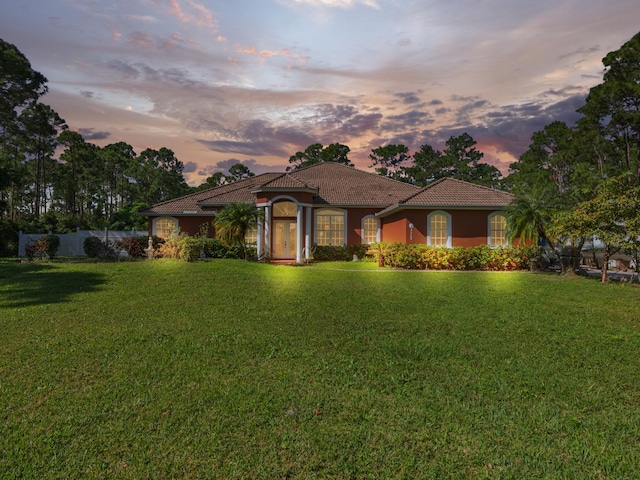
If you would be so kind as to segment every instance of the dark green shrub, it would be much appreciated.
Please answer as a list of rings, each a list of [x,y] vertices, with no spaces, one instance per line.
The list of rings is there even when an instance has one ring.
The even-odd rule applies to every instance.
[[[60,239],[57,235],[50,234],[43,237],[42,238],[44,242],[44,253],[43,257],[47,259],[53,259],[56,255],[60,246]]]
[[[314,249],[313,257],[315,261],[348,261],[352,260],[353,256],[349,247],[345,246],[326,246],[314,245],[313,249]]]
[[[206,238],[204,241],[204,251],[207,258],[225,258],[227,251],[227,247],[223,243],[223,242],[216,238]]]
[[[83,243],[83,249],[85,254],[90,258],[98,258],[101,256],[103,248],[103,243],[100,238],[91,236],[86,238]]]

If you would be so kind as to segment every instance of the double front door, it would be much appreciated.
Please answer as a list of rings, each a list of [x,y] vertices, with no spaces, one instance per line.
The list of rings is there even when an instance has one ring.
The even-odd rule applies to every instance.
[[[297,224],[296,220],[274,220],[273,225],[274,233],[272,254],[273,258],[295,258],[297,249]]]

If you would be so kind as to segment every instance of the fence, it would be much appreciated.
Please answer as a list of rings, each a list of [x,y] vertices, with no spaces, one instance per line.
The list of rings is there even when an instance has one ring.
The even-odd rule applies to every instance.
[[[89,237],[97,237],[104,241],[111,241],[120,240],[127,237],[144,235],[148,232],[138,232],[134,229],[130,231],[96,230],[80,230],[78,229],[75,234],[55,234],[60,240],[60,246],[56,255],[63,256],[84,256],[84,240]],[[25,248],[28,243],[34,242],[43,236],[47,235],[46,233],[36,234],[24,234],[19,231],[19,238],[18,257],[25,257]]]

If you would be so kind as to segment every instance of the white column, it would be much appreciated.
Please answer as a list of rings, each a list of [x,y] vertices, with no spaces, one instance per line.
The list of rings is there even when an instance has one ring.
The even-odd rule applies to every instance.
[[[297,207],[297,229],[296,252],[296,263],[300,264],[302,261],[302,227],[303,207],[299,205]]]
[[[271,257],[271,243],[270,238],[271,216],[271,206],[264,206],[265,213],[264,230],[264,236],[265,254],[267,257]]]
[[[305,242],[305,258],[307,261],[310,260],[311,238],[312,214],[312,207],[306,207],[306,219]]]
[[[261,259],[263,256],[263,220],[262,218],[258,218],[257,225],[257,244],[256,246],[258,259]],[[265,209],[260,209],[263,210]]]

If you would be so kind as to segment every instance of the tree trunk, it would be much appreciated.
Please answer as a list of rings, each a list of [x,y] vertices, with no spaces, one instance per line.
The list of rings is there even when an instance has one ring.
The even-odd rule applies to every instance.
[[[604,285],[605,282],[606,284],[607,276],[608,263],[611,255],[610,250],[608,245],[606,245],[605,248],[602,266],[601,269],[601,281]]]

